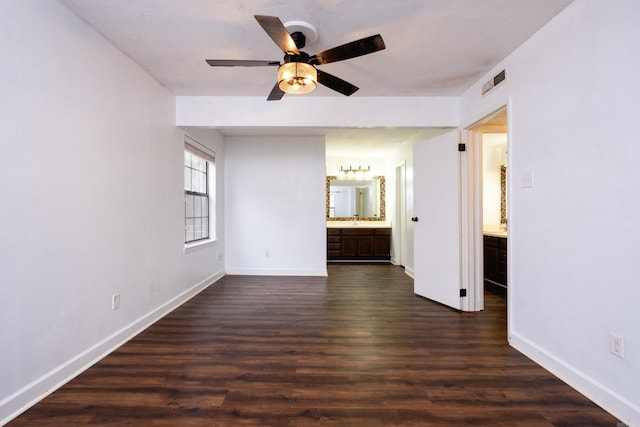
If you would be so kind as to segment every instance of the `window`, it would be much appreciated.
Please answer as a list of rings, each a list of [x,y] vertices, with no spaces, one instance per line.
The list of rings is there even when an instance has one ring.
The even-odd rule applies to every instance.
[[[184,159],[184,195],[185,217],[185,234],[184,243],[190,243],[210,239],[211,235],[211,208],[211,193],[214,171],[214,158],[189,144],[185,144]]]

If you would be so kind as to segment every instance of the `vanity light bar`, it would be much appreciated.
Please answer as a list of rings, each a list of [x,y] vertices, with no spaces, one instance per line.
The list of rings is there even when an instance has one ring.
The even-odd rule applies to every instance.
[[[347,170],[342,166],[340,167],[339,176],[342,178],[360,178],[364,176],[370,176],[371,173],[370,166],[367,166],[367,169],[362,169],[362,167],[358,165],[358,169],[353,169],[351,164]]]

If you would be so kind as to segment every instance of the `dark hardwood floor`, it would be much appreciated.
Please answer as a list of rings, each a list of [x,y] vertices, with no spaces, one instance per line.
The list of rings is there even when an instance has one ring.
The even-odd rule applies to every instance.
[[[616,426],[616,419],[506,344],[505,298],[487,292],[485,312],[459,313],[413,294],[412,280],[397,266],[330,264],[328,278],[228,276],[218,282],[13,421],[9,426],[72,426],[76,425],[149,426],[582,426]]]

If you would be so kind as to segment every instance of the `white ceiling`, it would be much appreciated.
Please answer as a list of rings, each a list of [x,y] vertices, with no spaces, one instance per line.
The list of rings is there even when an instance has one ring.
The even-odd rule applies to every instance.
[[[252,59],[282,61],[283,54],[253,18],[257,14],[277,16],[284,22],[301,20],[311,23],[319,33],[318,40],[302,49],[311,54],[364,37],[380,33],[385,41],[386,49],[369,55],[320,66],[324,70],[361,88],[353,96],[455,96],[459,95],[569,4],[572,0],[253,0],[61,0],[175,95],[267,96],[275,82],[277,67],[208,67],[204,59]],[[352,135],[345,131],[328,131],[328,142],[337,138],[357,140],[359,134],[371,140],[373,131],[361,130]],[[305,96],[344,96],[320,85],[316,91]],[[405,140],[410,137],[406,130],[397,137]],[[222,133],[239,132],[228,129]]]

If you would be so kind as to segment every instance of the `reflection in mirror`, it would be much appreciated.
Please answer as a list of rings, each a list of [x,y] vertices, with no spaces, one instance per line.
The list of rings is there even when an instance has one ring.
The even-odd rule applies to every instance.
[[[505,228],[507,224],[506,209],[506,166],[501,164],[500,169],[500,222]]]
[[[385,221],[385,180],[384,176],[377,176],[367,180],[339,179],[335,176],[327,176],[326,187],[326,214],[327,220],[340,221],[350,221],[354,220],[365,221]]]

